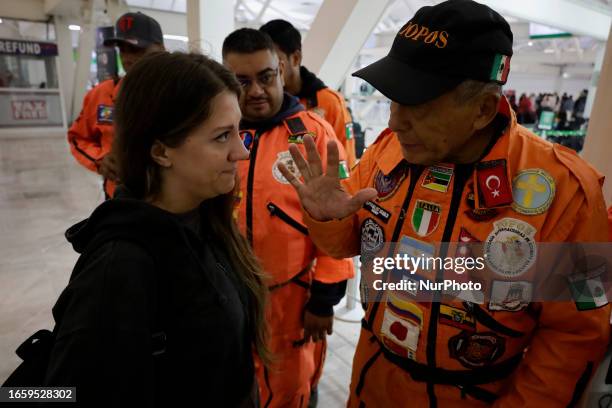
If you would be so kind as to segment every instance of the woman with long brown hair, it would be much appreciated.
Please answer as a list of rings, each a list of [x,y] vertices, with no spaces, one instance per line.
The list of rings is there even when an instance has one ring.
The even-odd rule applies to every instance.
[[[114,199],[101,204],[88,219],[70,228],[66,235],[77,252],[82,253],[70,281],[53,310],[56,321],[56,339],[45,381],[48,386],[76,386],[77,402],[87,406],[179,406],[234,407],[256,406],[252,350],[267,362],[264,322],[265,289],[260,268],[247,243],[239,233],[232,218],[237,161],[249,158],[238,133],[240,117],[238,101],[240,86],[232,74],[216,62],[202,55],[177,53],[159,53],[146,56],[136,64],[124,79],[115,108],[116,140],[112,150],[119,164],[121,185]]]

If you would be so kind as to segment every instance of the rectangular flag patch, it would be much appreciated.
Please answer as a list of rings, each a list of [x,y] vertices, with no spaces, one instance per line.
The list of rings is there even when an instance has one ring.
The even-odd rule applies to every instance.
[[[605,288],[600,276],[597,276],[592,278],[577,280],[570,282],[570,289],[578,310],[582,311],[594,309],[607,305],[609,302],[607,297]]]
[[[504,84],[507,80],[510,68],[510,57],[502,54],[496,54],[494,60],[492,69],[490,77],[491,80],[496,81]]]
[[[350,173],[349,172],[348,165],[347,167],[346,161],[340,161],[339,164],[339,179],[344,179],[348,178]]]
[[[345,135],[347,140],[349,140],[353,139],[354,135],[354,132],[353,123],[351,122],[345,124]]]
[[[423,180],[422,186],[428,189],[444,193],[446,193],[450,184],[451,179],[453,174],[453,169],[451,168],[439,166],[432,166],[427,169],[427,172]]]

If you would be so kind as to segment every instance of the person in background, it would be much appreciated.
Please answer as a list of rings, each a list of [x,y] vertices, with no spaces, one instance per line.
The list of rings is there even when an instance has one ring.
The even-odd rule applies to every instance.
[[[261,268],[232,217],[238,162],[249,158],[239,134],[240,109],[238,99],[242,91],[236,78],[220,64],[202,55],[164,52],[144,56],[132,67],[124,79],[115,106],[116,137],[112,146],[121,183],[114,198],[103,203],[85,220],[70,228],[65,235],[76,251],[81,253],[68,284],[53,309],[56,326],[56,338],[46,376],[45,386],[76,386],[77,407],[258,407],[253,357],[253,350],[263,362],[269,362],[264,315],[266,294]]]
[[[315,113],[305,110],[297,98],[283,91],[283,75],[284,65],[277,55],[274,44],[268,35],[262,31],[244,28],[233,32],[224,41],[222,51],[224,64],[235,74],[243,89],[240,101],[243,117],[240,127],[245,145],[250,151],[249,161],[239,164],[239,175],[242,182],[237,201],[237,213],[239,225],[269,277],[270,301],[267,318],[270,329],[269,347],[275,358],[270,368],[257,364],[257,375],[261,392],[261,404],[266,407],[293,408],[312,406],[316,401],[316,393],[311,397],[322,371],[326,346],[326,336],[332,333],[334,307],[344,295],[347,279],[354,275],[352,260],[334,260],[316,248],[303,224],[299,199],[278,167],[281,162],[297,174],[297,169],[288,152],[289,146],[302,146],[304,137],[311,134],[316,140],[316,150],[325,157],[329,144],[338,145],[329,123]],[[348,178],[348,168],[344,162],[338,170],[340,177]]]
[[[284,73],[285,91],[298,97],[300,101],[306,108],[319,114],[332,125],[336,136],[343,146],[347,156],[347,163],[350,169],[356,164],[354,132],[352,119],[348,111],[342,95],[324,84],[317,76],[302,65],[302,53],[301,34],[292,24],[284,20],[278,19],[264,24],[260,29],[271,37],[275,44],[278,55],[285,66]]]
[[[391,100],[389,126],[367,150],[348,179],[340,182],[335,172],[337,156],[332,145],[328,152],[326,174],[309,137],[305,139],[307,159],[294,147],[289,148],[303,178],[303,182],[284,168],[280,169],[299,194],[310,235],[318,246],[335,257],[362,255],[362,299],[366,312],[354,358],[348,407],[571,407],[577,406],[592,375],[608,347],[610,336],[610,304],[602,281],[609,281],[604,268],[573,270],[569,276],[559,276],[568,297],[562,301],[543,292],[538,278],[548,287],[553,283],[547,271],[556,268],[540,258],[541,243],[564,243],[564,249],[578,246],[570,243],[605,243],[608,239],[607,214],[602,192],[603,176],[571,150],[545,141],[517,123],[515,117],[501,91],[508,78],[514,38],[508,21],[489,7],[469,0],[451,0],[422,8],[399,30],[388,55],[353,74],[367,81]],[[472,242],[485,260],[482,271],[488,279],[479,290],[433,291],[385,290],[375,282],[397,282],[406,279],[406,270],[388,269],[379,274],[371,267],[382,258],[386,263],[391,257],[427,253],[430,257],[464,256],[465,243]],[[414,279],[440,283],[461,278],[462,272],[443,266],[409,271]],[[529,268],[540,260],[540,268]]]
[[[111,150],[114,134],[113,124],[114,120],[114,105],[121,82],[119,78],[105,80],[89,91],[84,98],[82,110],[69,129],[67,137],[71,152],[77,162],[86,168],[101,175],[103,179],[103,188],[106,199],[111,198],[118,180],[117,164]],[[141,12],[124,14],[116,21],[115,36],[104,41],[104,45],[109,46],[115,45],[119,48],[121,61],[125,71],[129,72],[134,64],[145,55],[152,52],[164,50],[162,30],[157,21]]]

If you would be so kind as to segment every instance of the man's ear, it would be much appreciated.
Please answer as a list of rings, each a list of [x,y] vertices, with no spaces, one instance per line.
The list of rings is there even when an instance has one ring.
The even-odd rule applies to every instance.
[[[290,58],[290,62],[292,66],[295,66],[300,67],[302,64],[302,51],[298,49],[293,53],[291,54]]]
[[[501,96],[496,94],[487,92],[483,95],[477,100],[477,109],[474,122],[474,126],[475,130],[481,130],[488,126],[493,120],[497,116],[499,103]]]
[[[283,60],[279,58],[278,61],[278,66],[281,83],[283,87],[285,86],[284,75],[285,69],[287,69]]]
[[[156,140],[151,147],[150,151],[151,157],[159,166],[166,168],[172,167],[172,162],[168,155],[168,147],[163,144],[160,141]]]

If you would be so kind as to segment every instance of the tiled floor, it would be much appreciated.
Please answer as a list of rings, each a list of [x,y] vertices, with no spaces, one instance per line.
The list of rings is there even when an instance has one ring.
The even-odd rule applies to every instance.
[[[87,216],[103,200],[97,176],[76,164],[69,152],[64,132],[50,132],[41,137],[20,137],[13,139],[0,138],[0,384],[20,362],[13,350],[26,338],[38,329],[52,327],[51,308],[68,279],[77,256],[62,235],[67,227]],[[319,407],[324,408],[344,407],[347,399],[353,353],[359,331],[359,324],[336,320],[333,335],[329,337],[328,354],[323,376],[319,388]]]

